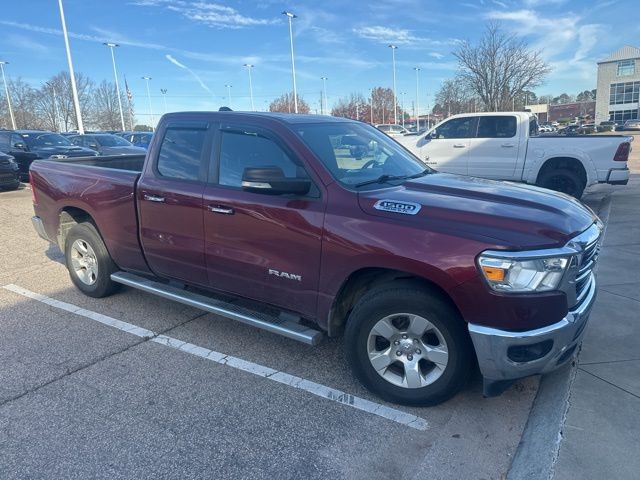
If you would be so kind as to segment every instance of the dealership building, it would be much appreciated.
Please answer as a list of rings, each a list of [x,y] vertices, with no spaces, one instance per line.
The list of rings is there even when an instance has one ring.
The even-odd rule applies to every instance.
[[[606,58],[598,62],[596,107],[596,123],[609,120],[621,123],[627,120],[640,118],[640,48],[629,46],[624,46]]]

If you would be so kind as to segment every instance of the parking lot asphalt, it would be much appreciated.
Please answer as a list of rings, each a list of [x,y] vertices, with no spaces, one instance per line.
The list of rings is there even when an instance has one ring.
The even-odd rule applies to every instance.
[[[506,474],[528,416],[538,385],[537,377],[520,381],[499,398],[483,399],[480,380],[477,374],[462,393],[443,405],[430,408],[407,408],[383,402],[360,386],[347,368],[341,339],[328,339],[315,348],[127,288],[105,300],[85,297],[71,285],[59,250],[37,237],[29,222],[32,210],[28,185],[16,192],[0,192],[0,286],[15,285],[14,291],[0,288],[0,470],[2,478],[392,478],[502,478]],[[175,345],[190,344],[237,360],[227,365],[96,321],[107,317],[171,338]],[[256,368],[269,369],[297,378],[298,388],[251,371]],[[16,292],[33,292],[34,299]],[[335,391],[348,394],[335,399]]]

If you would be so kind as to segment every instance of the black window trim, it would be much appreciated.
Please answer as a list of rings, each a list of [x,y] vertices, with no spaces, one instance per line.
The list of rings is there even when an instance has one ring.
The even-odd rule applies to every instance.
[[[189,184],[204,185],[207,183],[207,174],[211,156],[212,136],[213,126],[216,125],[206,121],[174,121],[164,125],[161,132],[156,133],[156,135],[161,134],[160,140],[152,162],[152,170],[154,175],[157,179],[180,182]],[[172,177],[161,174],[158,168],[159,159],[165,137],[169,130],[203,130],[205,133],[200,160],[200,168],[198,174],[198,179],[195,180]]]
[[[261,126],[244,123],[226,122],[220,123],[215,133],[215,138],[213,146],[211,150],[211,158],[208,177],[209,178],[208,185],[212,187],[237,191],[242,191],[248,194],[264,196],[263,194],[248,192],[239,187],[228,185],[223,185],[219,183],[219,174],[220,158],[222,142],[222,135],[225,131],[230,132],[253,132],[275,143],[294,163],[303,168],[312,184],[310,191],[318,194],[314,195],[309,194],[295,197],[310,200],[320,200],[322,197],[322,190],[318,187],[318,183],[312,174],[309,173],[310,169],[277,134],[270,130]],[[274,198],[289,198],[291,197],[276,196]]]
[[[478,120],[476,123],[476,129],[475,136],[470,138],[494,139],[506,139],[513,138],[517,137],[518,129],[518,120],[516,115],[505,115],[494,114],[490,115],[485,115],[477,116]],[[513,136],[507,137],[482,137],[478,136],[480,123],[481,119],[486,118],[492,118],[490,117],[496,118],[496,117],[500,118],[504,117],[505,118],[510,117],[515,119],[516,126],[515,131]]]
[[[478,116],[469,115],[465,115],[460,117],[448,119],[443,122],[435,128],[436,132],[440,127],[444,125],[450,121],[468,119],[469,117],[472,121],[471,130],[471,136],[465,137],[450,138],[438,139],[436,138],[432,140],[460,140],[471,139],[476,138],[479,123]]]

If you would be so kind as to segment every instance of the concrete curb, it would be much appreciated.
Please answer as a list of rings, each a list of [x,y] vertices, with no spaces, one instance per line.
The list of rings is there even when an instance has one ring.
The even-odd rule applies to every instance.
[[[578,355],[572,362],[566,366],[541,378],[540,385],[521,438],[507,476],[507,480],[547,480],[553,477],[555,464],[557,460],[562,439],[562,433],[570,403],[571,390],[578,368]],[[597,213],[605,225],[603,235],[603,241],[605,236],[611,208],[611,195],[607,195],[600,200]]]

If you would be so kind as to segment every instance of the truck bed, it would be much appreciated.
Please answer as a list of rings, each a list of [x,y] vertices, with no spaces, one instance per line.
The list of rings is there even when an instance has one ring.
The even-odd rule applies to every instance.
[[[61,214],[66,211],[71,215],[80,215],[84,212],[92,217],[96,223],[100,225],[100,232],[112,258],[117,264],[126,266],[130,269],[142,272],[149,271],[138,241],[137,209],[135,195],[135,187],[144,163],[145,155],[120,155],[113,156],[39,160],[33,162],[30,171],[33,189],[36,193],[35,213],[41,218],[47,235],[52,241],[56,241],[59,233]]]

